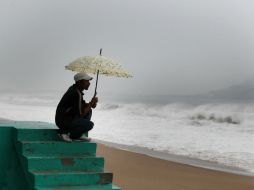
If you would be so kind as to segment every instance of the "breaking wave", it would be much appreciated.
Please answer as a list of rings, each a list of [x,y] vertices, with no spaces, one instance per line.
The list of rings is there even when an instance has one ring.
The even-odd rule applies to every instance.
[[[93,113],[93,119],[95,126],[90,135],[94,138],[117,143],[144,147],[169,153],[221,163],[228,166],[238,167],[250,171],[254,171],[254,103],[205,103],[196,105],[185,103],[149,104],[143,103],[108,102],[100,102]],[[35,96],[30,95],[18,96],[0,96],[0,117],[12,120],[33,121],[42,121],[54,123],[54,119],[55,111],[58,100],[53,96]]]
[[[211,121],[219,123],[238,124],[240,124],[240,120],[236,117],[232,116],[217,116],[214,114],[213,113],[211,114],[206,115],[206,114],[199,113],[195,115],[190,117],[190,119],[196,121],[196,122],[203,121]]]

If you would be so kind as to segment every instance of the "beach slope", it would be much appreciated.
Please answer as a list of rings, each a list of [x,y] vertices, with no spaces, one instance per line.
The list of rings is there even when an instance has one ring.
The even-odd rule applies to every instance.
[[[98,144],[97,154],[105,157],[106,163],[106,169],[112,171],[114,174],[114,184],[121,186],[125,190],[196,190],[250,190],[254,189],[254,177],[243,176],[234,174],[206,169],[172,162],[156,158],[151,157],[141,154],[131,152],[110,147],[102,144]]]

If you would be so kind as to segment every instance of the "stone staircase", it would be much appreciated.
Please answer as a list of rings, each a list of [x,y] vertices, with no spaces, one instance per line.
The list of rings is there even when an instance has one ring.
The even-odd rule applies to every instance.
[[[69,143],[61,141],[57,135],[56,129],[16,129],[16,136],[14,139],[15,143],[14,144],[20,162],[24,172],[24,175],[30,190],[120,190],[122,189],[112,184],[113,173],[104,171],[104,158],[96,156],[96,143],[92,142],[75,142]]]

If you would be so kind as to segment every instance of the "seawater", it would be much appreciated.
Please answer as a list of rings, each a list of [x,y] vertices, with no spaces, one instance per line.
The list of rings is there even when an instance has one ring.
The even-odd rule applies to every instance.
[[[129,101],[103,101],[99,103],[97,108],[93,113],[93,119],[95,126],[89,135],[93,138],[120,144],[129,145],[148,148],[152,150],[156,150],[171,154],[179,155],[191,158],[195,158],[210,161],[228,166],[240,168],[254,173],[254,102],[240,102],[206,101],[191,103],[188,101],[176,101],[174,100],[157,103],[138,101],[133,102]],[[2,94],[0,97],[0,118],[22,121],[41,121],[54,123],[54,117],[55,111],[59,98],[49,94],[32,95]]]

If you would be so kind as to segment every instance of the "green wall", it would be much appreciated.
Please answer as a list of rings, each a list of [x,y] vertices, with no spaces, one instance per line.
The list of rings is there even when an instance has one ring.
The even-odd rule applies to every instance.
[[[0,189],[3,190],[26,190],[28,189],[24,173],[22,172],[24,171],[21,167],[15,148],[14,143],[14,138],[16,134],[16,129],[13,127],[7,127],[2,126],[1,128],[0,126],[0,159],[1,157],[0,165]]]

